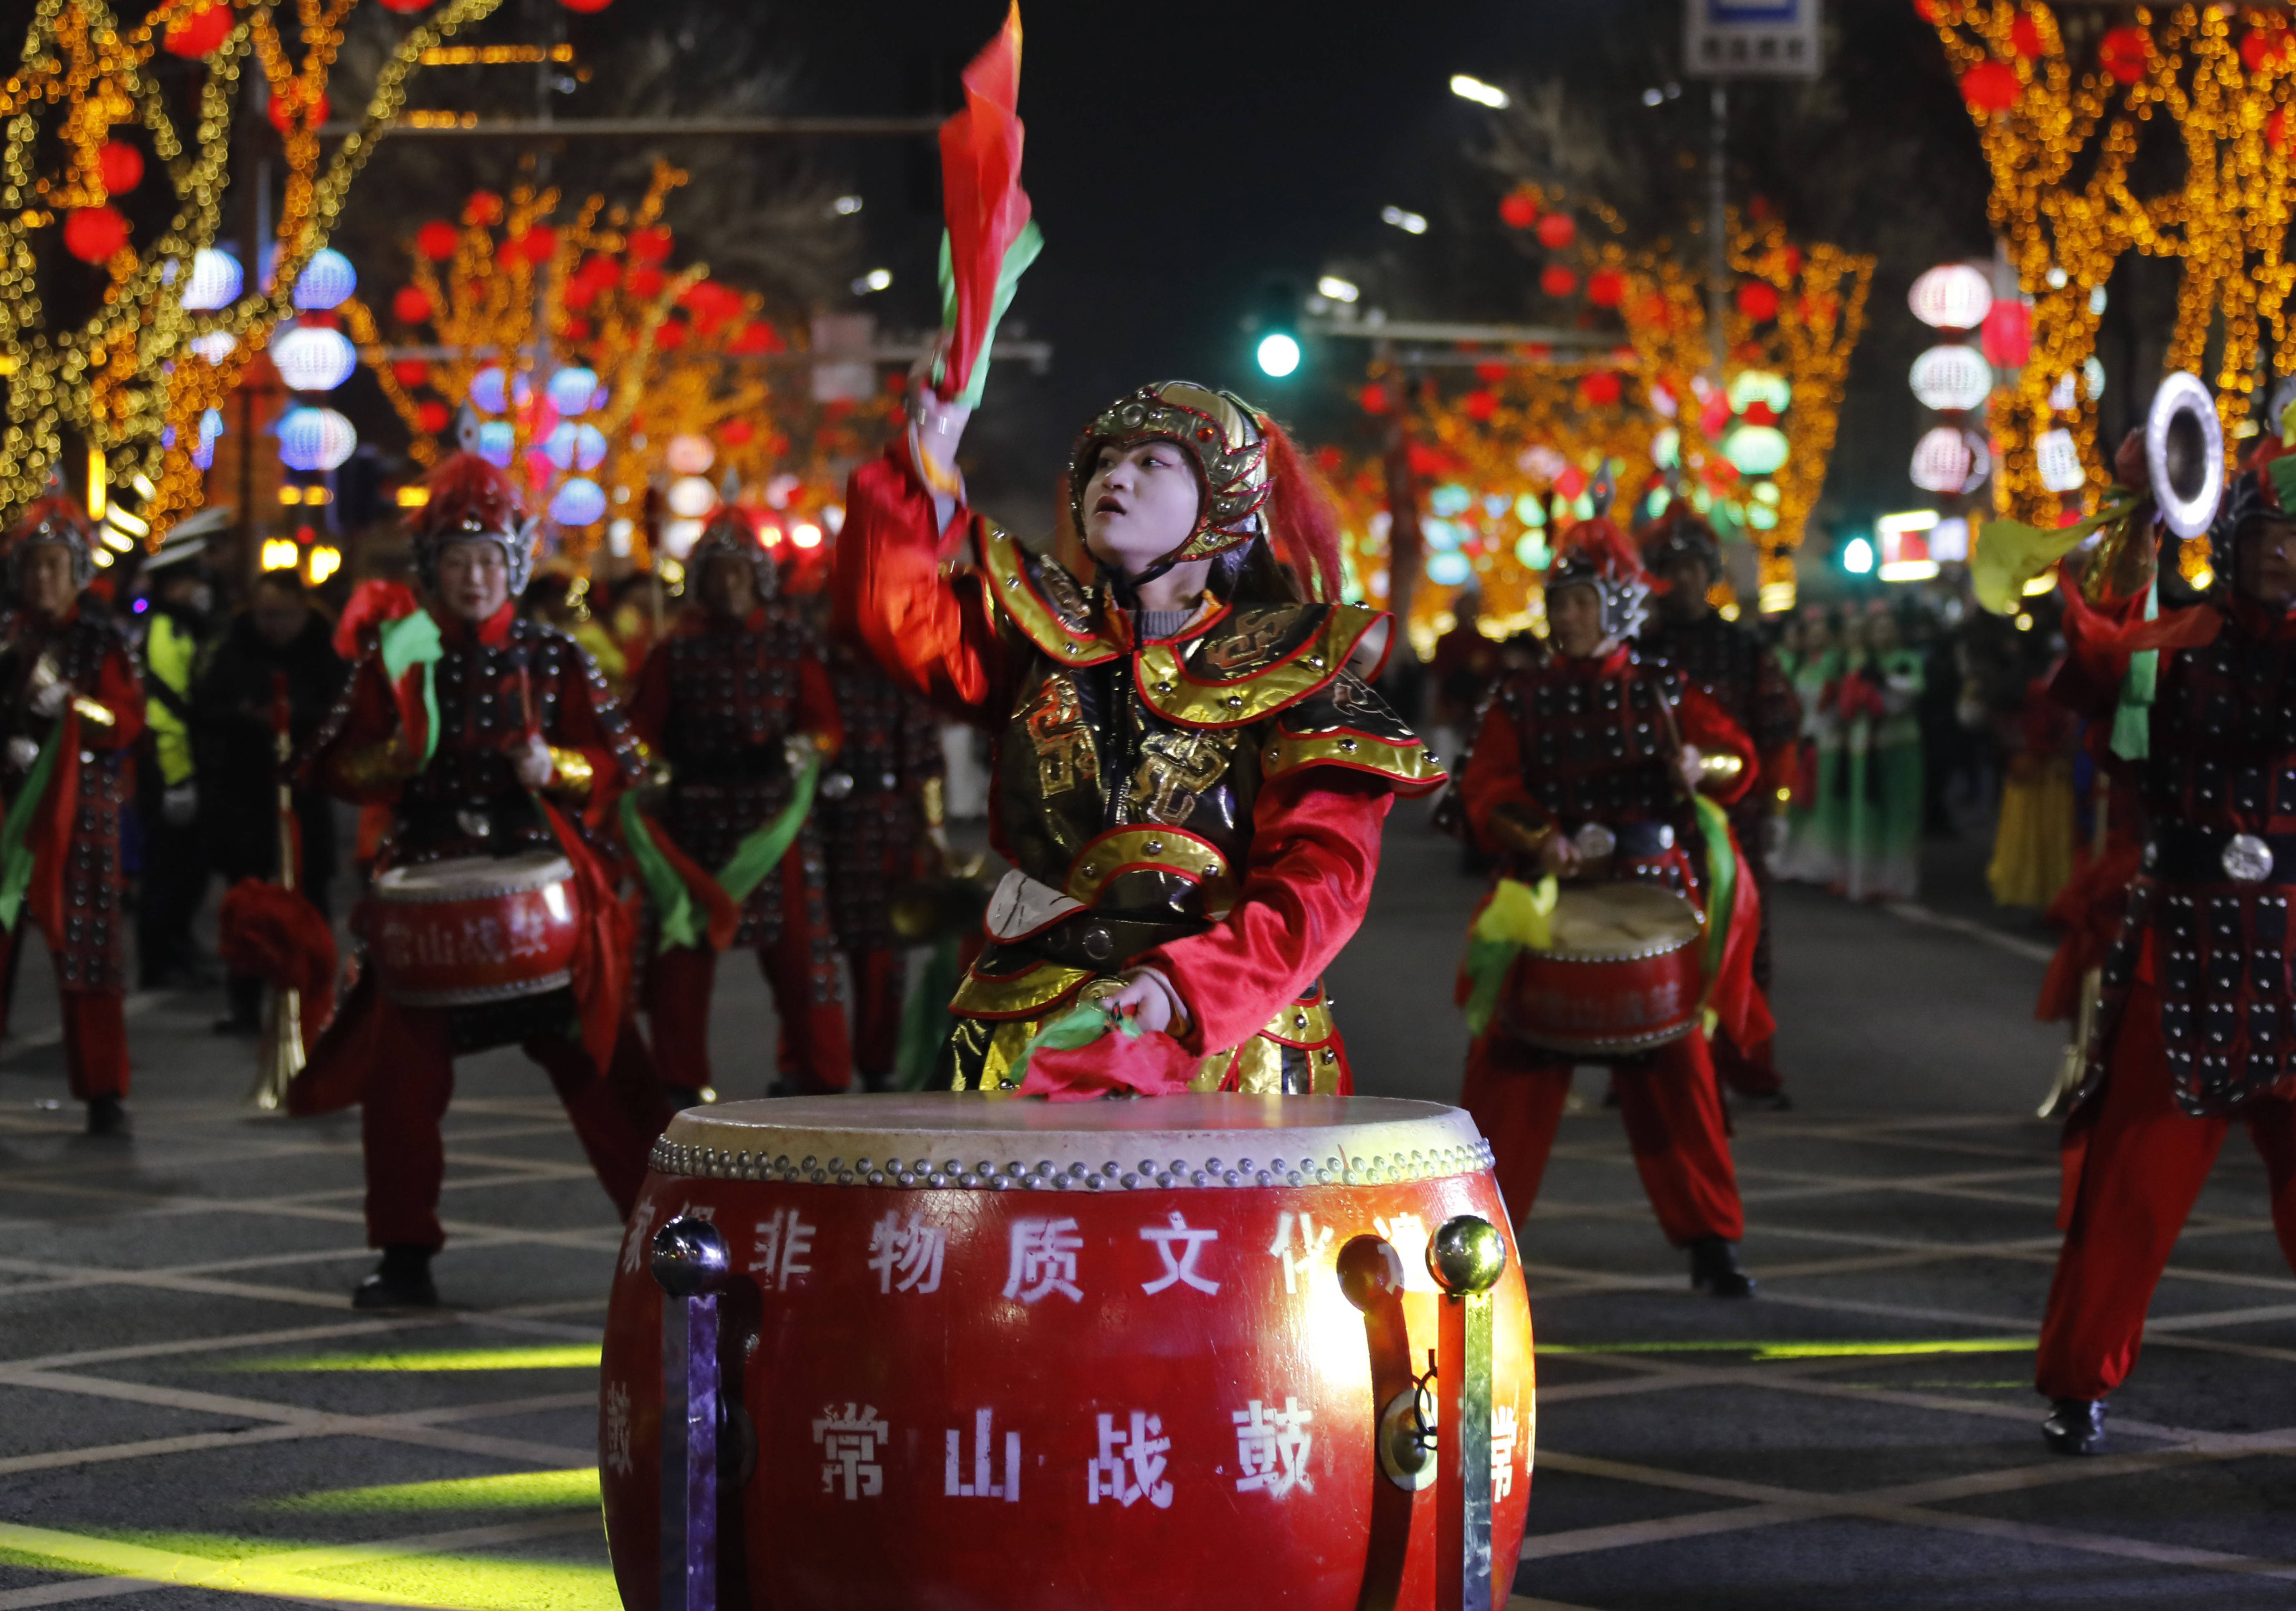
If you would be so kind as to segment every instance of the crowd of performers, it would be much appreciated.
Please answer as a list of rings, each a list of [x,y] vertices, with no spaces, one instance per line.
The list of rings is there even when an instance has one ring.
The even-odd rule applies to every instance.
[[[709,1008],[720,951],[753,950],[781,1021],[777,1092],[822,1093],[892,1084],[908,941],[891,916],[903,887],[943,868],[939,721],[961,718],[990,734],[990,842],[1007,866],[970,942],[926,1084],[1017,1097],[1348,1094],[1355,1083],[1322,974],[1362,922],[1394,798],[1425,795],[1490,868],[1458,985],[1473,1034],[1461,1096],[1489,1141],[1512,1214],[1530,1213],[1578,1065],[1603,1064],[1655,1217],[1703,1293],[1751,1296],[1724,1092],[1779,1102],[1765,895],[1811,779],[1886,773],[1917,680],[1874,617],[1854,668],[1809,627],[1784,652],[1718,609],[1714,535],[1681,505],[1631,536],[1600,512],[1564,534],[1546,579],[1546,635],[1494,659],[1452,777],[1378,691],[1391,632],[1382,612],[1340,601],[1332,508],[1281,428],[1231,393],[1167,381],[1119,397],[1079,437],[1066,490],[1091,570],[1075,575],[969,508],[955,456],[970,410],[922,391],[906,434],[854,474],[826,595],[795,601],[748,522],[729,511],[693,549],[685,607],[644,643],[619,640],[623,699],[575,634],[524,612],[536,529],[510,479],[472,455],[442,465],[412,524],[420,592],[378,587],[332,627],[283,575],[197,654],[149,630],[142,657],[93,579],[89,523],[65,497],[43,499],[10,534],[0,681],[0,914],[10,978],[27,922],[54,961],[70,1083],[97,1133],[124,1126],[125,841],[139,787],[162,827],[205,831],[217,868],[258,881],[296,846],[295,884],[324,916],[332,797],[362,808],[357,955],[287,1100],[297,1114],[361,1108],[370,1239],[383,1259],[355,1296],[366,1307],[433,1304],[445,1115],[458,1055],[515,1043],[549,1076],[606,1191],[627,1214],[669,1113],[709,1095]],[[2214,592],[2181,591],[2141,499],[2062,587],[2066,654],[2049,688],[2111,785],[2110,833],[2061,904],[2072,932],[2042,1006],[2082,1020],[2064,1091],[2063,1244],[2038,1352],[2050,1446],[2078,1454],[2103,1448],[2104,1398],[2133,1366],[2151,1294],[2231,1121],[2244,1123],[2266,1160],[2278,1235],[2296,1264],[2296,1037],[2286,887],[2296,857],[2296,457],[2271,438],[2231,485],[2211,533]],[[504,882],[540,863],[570,949],[546,987],[428,997],[395,987],[377,891],[449,887],[457,868]],[[273,793],[303,831],[279,837],[174,808],[196,770]],[[193,635],[211,579],[190,568],[149,594],[169,628]],[[181,893],[141,917],[146,972],[180,964]],[[1539,969],[1556,961],[1611,966],[1559,991]],[[254,1016],[259,979],[238,978],[228,1027]],[[1811,745],[1808,695],[1831,707],[1834,741]],[[2122,454],[2120,477],[2142,495],[2142,454]]]

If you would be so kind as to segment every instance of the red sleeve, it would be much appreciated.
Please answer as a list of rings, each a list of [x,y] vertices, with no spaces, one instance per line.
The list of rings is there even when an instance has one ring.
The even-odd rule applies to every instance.
[[[1720,805],[1734,805],[1751,789],[1759,770],[1760,759],[1751,739],[1712,699],[1695,685],[1685,683],[1678,716],[1683,740],[1705,754],[1734,753],[1742,763],[1736,775],[1721,785],[1703,790]]]
[[[2060,587],[2068,602],[2060,622],[2068,651],[2050,680],[2050,698],[2092,722],[2109,719],[2116,709],[2131,657],[2112,636],[2142,614],[2142,595],[2118,605],[2088,606],[2070,580],[2064,580]]]
[[[818,746],[829,753],[843,748],[844,737],[841,717],[836,700],[833,685],[825,666],[816,653],[808,655],[801,663],[795,728],[826,742]]]
[[[1546,814],[1522,778],[1518,732],[1511,707],[1504,698],[1494,698],[1488,703],[1481,724],[1473,740],[1470,761],[1457,783],[1471,830],[1478,845],[1489,851],[1504,849],[1489,841],[1488,822],[1498,808],[1509,805],[1529,806],[1538,817]]]
[[[1255,808],[1252,841],[1240,897],[1226,917],[1210,931],[1154,949],[1136,961],[1166,974],[1187,1007],[1192,1026],[1180,1043],[1197,1056],[1242,1044],[1312,985],[1356,931],[1363,920],[1377,868],[1382,825],[1394,795],[1386,780],[1318,768],[1271,784],[1261,792]]]
[[[146,701],[139,678],[126,650],[116,645],[106,653],[99,673],[97,688],[88,697],[104,707],[115,718],[111,724],[84,720],[80,726],[80,742],[88,749],[119,749],[131,745],[144,732]]]
[[[846,519],[837,544],[832,576],[833,617],[838,632],[865,648],[893,680],[963,714],[978,716],[991,705],[1003,650],[974,577],[944,577],[940,570],[941,527],[931,498],[906,461],[905,442],[895,442],[881,458],[857,468],[849,483]],[[960,504],[947,530],[971,527],[974,518]]]
[[[630,691],[627,715],[631,726],[637,737],[654,751],[660,751],[667,721],[669,697],[667,645],[658,642],[649,650]]]
[[[578,751],[588,762],[594,773],[588,805],[594,808],[619,791],[639,781],[639,768],[628,738],[627,724],[597,668],[586,653],[570,644],[571,663],[561,682],[554,724],[542,737],[554,747]]]

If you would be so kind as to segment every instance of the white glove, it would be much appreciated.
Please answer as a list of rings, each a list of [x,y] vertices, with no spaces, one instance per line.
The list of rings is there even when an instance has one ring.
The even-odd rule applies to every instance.
[[[541,789],[549,783],[555,772],[555,764],[548,745],[537,735],[529,735],[522,747],[514,748],[509,751],[518,781],[528,789]]]
[[[810,734],[793,734],[784,738],[784,752],[787,764],[792,774],[799,774],[820,758],[822,753]]]
[[[72,696],[73,691],[70,683],[60,680],[43,684],[30,696],[29,706],[34,714],[45,718],[54,717],[63,709]]]
[[[37,761],[40,746],[29,737],[16,736],[6,740],[5,759],[8,769],[19,773],[29,773]]]
[[[163,794],[161,815],[167,824],[176,827],[188,826],[197,819],[198,792],[195,783],[187,782],[168,788]]]

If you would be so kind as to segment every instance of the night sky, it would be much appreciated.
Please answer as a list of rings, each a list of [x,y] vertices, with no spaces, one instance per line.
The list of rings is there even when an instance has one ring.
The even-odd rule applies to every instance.
[[[1447,92],[1452,72],[1541,76],[1541,60],[1583,45],[1611,7],[1578,0],[1536,0],[1422,6],[1257,4],[1156,8],[1042,3],[1025,7],[1021,110],[1028,130],[1023,178],[1048,244],[1021,287],[1010,317],[1056,348],[1051,373],[1039,380],[1015,367],[994,371],[973,442],[975,493],[1029,528],[1049,519],[1050,488],[1076,428],[1119,392],[1150,380],[1182,376],[1234,388],[1293,421],[1332,405],[1306,372],[1284,387],[1257,374],[1240,323],[1274,275],[1308,287],[1331,261],[1371,250],[1445,251],[1442,231],[1409,240],[1378,220],[1390,202],[1439,217],[1443,187],[1456,182],[1479,110]],[[843,0],[779,20],[801,54],[797,101],[803,110],[894,112],[952,109],[961,66],[1002,21],[1002,0]],[[898,277],[893,290],[870,299],[886,323],[916,329],[934,323],[933,257],[939,229],[936,156],[923,138],[902,145],[842,143],[817,153],[823,166],[851,174],[866,199],[873,249]]]

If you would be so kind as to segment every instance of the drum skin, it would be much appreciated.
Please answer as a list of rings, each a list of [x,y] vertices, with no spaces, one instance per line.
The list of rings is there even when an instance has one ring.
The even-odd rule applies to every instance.
[[[369,950],[382,994],[402,1006],[440,1008],[497,1002],[564,988],[570,982],[578,942],[579,910],[571,866],[560,855],[545,853],[501,858],[467,857],[393,869],[377,879],[371,902]]]
[[[1521,951],[1501,992],[1500,1021],[1513,1038],[1556,1051],[1587,1057],[1622,1056],[1650,1050],[1684,1036],[1699,1020],[1703,1004],[1703,937],[1698,913],[1687,900],[1654,884],[1625,883],[1563,888],[1557,912],[1555,948]]]
[[[1472,1123],[1449,1108],[1375,1099],[1218,1095],[1061,1105],[955,1095],[777,1100],[686,1112],[658,1146],[614,1281],[602,1372],[601,1471],[610,1546],[625,1607],[658,1610],[663,1299],[644,1258],[653,1231],[677,1215],[707,1216],[726,1239],[734,1273],[720,1355],[756,1429],[755,1472],[738,1493],[740,1539],[721,1554],[719,1604],[778,1611],[1054,1611],[1276,1605],[1312,1611],[1432,1605],[1438,1485],[1406,1492],[1382,1473],[1374,1447],[1376,1413],[1430,1363],[1442,1298],[1424,1268],[1424,1239],[1450,1216],[1480,1214],[1506,1236],[1509,1265],[1493,1294],[1494,1559],[1504,1600],[1524,1535],[1536,1421],[1530,1318],[1511,1230]],[[791,1157],[793,1179],[726,1178],[771,1168],[790,1133],[830,1114],[849,1133],[875,1107],[906,1127],[956,1105],[1011,1128],[886,1140],[867,1178],[848,1157]],[[1385,1234],[1404,1258],[1403,1336],[1367,1324],[1341,1289],[1334,1262],[1353,1237]],[[1439,1174],[1435,1147],[1319,1181],[1296,1165],[1346,1154],[1330,1125],[1400,1111],[1454,1148]],[[1106,1157],[1132,1157],[1116,1173],[1049,1130],[1118,1126]],[[882,1173],[887,1156],[937,1165],[908,1187]],[[976,1183],[928,1183],[942,1161]]]

